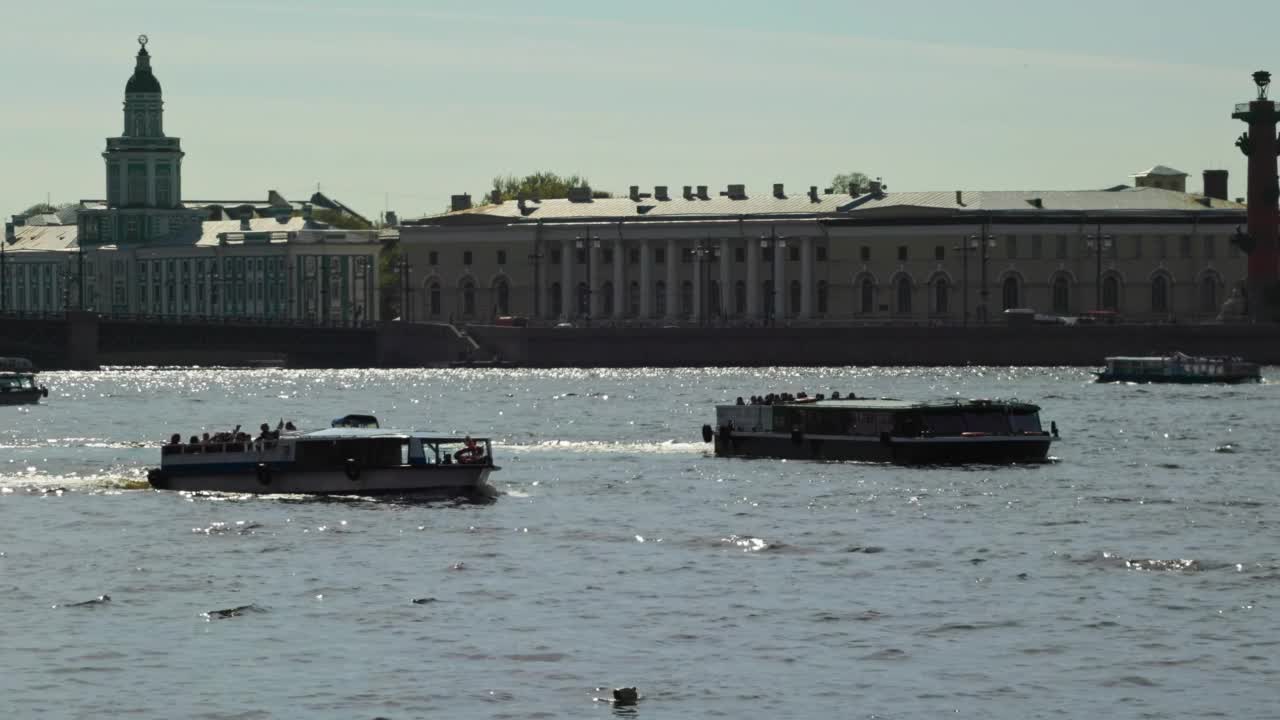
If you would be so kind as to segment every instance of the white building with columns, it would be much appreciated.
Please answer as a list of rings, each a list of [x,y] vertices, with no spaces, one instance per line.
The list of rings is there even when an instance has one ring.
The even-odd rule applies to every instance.
[[[1229,240],[1245,218],[1244,206],[1223,199],[1142,186],[1080,191],[892,192],[875,182],[868,192],[852,195],[809,190],[791,194],[781,185],[755,195],[739,184],[713,194],[705,186],[642,193],[634,186],[627,197],[601,199],[580,188],[568,199],[511,201],[472,207],[468,196],[455,196],[453,212],[402,222],[399,235],[410,266],[404,275],[413,319],[487,322],[498,316],[523,316],[542,323],[727,324],[889,322],[965,323],[996,320],[1004,309],[1023,308],[1070,317],[1104,309],[1138,321],[1212,320],[1245,272],[1245,257]]]
[[[311,203],[290,202],[272,190],[265,201],[183,201],[181,140],[164,134],[162,91],[143,37],[125,93],[123,133],[109,139],[104,153],[106,200],[81,202],[71,213],[29,219],[17,216],[6,223],[4,240],[0,247],[0,312],[41,313],[81,310],[117,315],[138,315],[193,320],[212,319],[285,320],[332,324],[353,324],[378,320],[377,267],[381,247],[375,230],[346,230],[317,219]],[[313,197],[331,217],[359,217],[346,207],[318,193]]]

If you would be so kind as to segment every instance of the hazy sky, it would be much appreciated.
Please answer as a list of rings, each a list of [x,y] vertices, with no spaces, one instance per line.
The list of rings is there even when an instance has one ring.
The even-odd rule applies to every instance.
[[[596,188],[625,193],[628,186],[747,183],[749,193],[782,181],[795,189],[826,185],[835,172],[861,169],[898,190],[1099,188],[1129,181],[1128,175],[1158,163],[1190,172],[1189,190],[1200,191],[1203,168],[1230,169],[1232,196],[1244,194],[1244,159],[1231,144],[1245,126],[1229,117],[1234,103],[1253,99],[1252,70],[1280,70],[1280,1],[947,1],[774,0],[698,1],[473,0],[466,3],[395,0],[165,0],[48,0],[7,4],[0,17],[0,72],[5,98],[0,115],[0,212],[13,213],[48,196],[55,202],[104,197],[103,138],[121,133],[123,88],[132,70],[137,34],[146,33],[166,105],[165,132],[183,138],[185,197],[196,199],[265,199],[268,188],[300,198],[317,186],[373,217],[387,205],[405,217],[443,210],[451,193],[486,191],[494,175],[548,170],[584,173]]]

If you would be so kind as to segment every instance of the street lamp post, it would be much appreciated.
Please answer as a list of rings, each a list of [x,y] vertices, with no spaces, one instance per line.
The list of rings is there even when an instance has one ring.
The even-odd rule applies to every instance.
[[[543,257],[539,243],[535,241],[534,252],[527,256],[533,265],[533,274],[534,276],[532,298],[533,317],[535,322],[541,318],[540,305],[540,262]]]
[[[594,291],[592,273],[592,250],[600,248],[599,239],[592,236],[588,227],[585,237],[581,236],[575,238],[575,244],[576,248],[583,251],[586,270],[586,283],[585,304],[582,298],[579,299],[580,304],[584,304],[585,320],[588,325],[591,323],[592,317]]]
[[[771,275],[770,284],[772,291],[769,298],[768,319],[771,326],[776,324],[776,320],[781,290],[777,275],[777,268],[779,251],[786,248],[787,238],[776,234],[776,226],[771,226],[770,235],[760,237],[760,244],[762,248],[771,247]]]
[[[977,314],[980,322],[984,324],[987,322],[989,293],[987,285],[987,271],[988,249],[994,249],[996,244],[996,235],[988,234],[985,222],[982,233],[965,236],[962,240],[962,247],[956,249],[962,250],[963,270],[963,304],[964,326],[968,325],[968,253],[978,250],[980,257],[980,301]]]
[[[400,318],[401,322],[408,322],[411,320],[410,316],[409,295],[409,278],[411,266],[406,256],[402,256],[395,266],[399,270],[401,282],[401,306]]]
[[[1113,240],[1111,234],[1103,234],[1101,230],[1101,223],[1097,222],[1095,229],[1095,234],[1085,235],[1089,249],[1094,250],[1096,261],[1095,286],[1095,310],[1103,310],[1103,297],[1101,281],[1102,271],[1102,261],[1103,251],[1111,249]]]
[[[700,240],[694,250],[700,262],[702,290],[703,296],[700,300],[702,307],[702,316],[699,320],[699,325],[709,325],[711,301],[714,295],[710,290],[710,266],[719,256],[719,248],[711,244],[710,238]]]

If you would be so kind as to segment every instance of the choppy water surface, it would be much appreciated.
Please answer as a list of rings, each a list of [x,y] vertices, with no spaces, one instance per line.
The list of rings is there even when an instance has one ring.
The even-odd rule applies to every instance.
[[[386,718],[715,717],[750,718],[879,717],[1273,717],[1280,678],[1280,506],[1276,494],[1280,383],[1235,387],[1098,386],[1080,369],[814,369],[810,370],[438,371],[129,370],[43,374],[52,396],[40,407],[0,407],[0,713],[3,717]],[[196,496],[146,490],[142,475],[164,437],[288,419],[314,428],[345,412],[373,412],[387,425],[491,435],[499,439],[498,501],[488,505]],[[1064,434],[1052,465],[1029,468],[911,469],[865,465],[714,459],[697,437],[714,404],[754,393],[803,390],[914,398],[1002,396],[1039,401]],[[599,686],[638,685],[644,698],[633,710],[592,702]]]

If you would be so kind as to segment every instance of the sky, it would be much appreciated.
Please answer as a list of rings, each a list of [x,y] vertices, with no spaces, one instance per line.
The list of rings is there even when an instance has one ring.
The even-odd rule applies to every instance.
[[[1101,188],[1131,182],[1130,175],[1160,163],[1189,173],[1188,190],[1199,192],[1204,168],[1229,169],[1231,196],[1245,195],[1245,159],[1232,145],[1245,126],[1229,117],[1235,103],[1253,99],[1252,71],[1271,68],[1280,79],[1280,1],[1135,0],[1016,1],[708,0],[608,2],[573,0],[440,2],[429,0],[47,0],[7,5],[0,28],[0,211],[10,215],[47,198],[55,203],[105,196],[104,138],[121,134],[123,91],[143,32],[164,92],[166,134],[182,138],[184,196],[189,199],[265,199],[269,188],[300,199],[319,189],[373,218],[389,208],[405,218],[442,212],[453,193],[483,194],[497,175],[550,171],[585,175],[595,189],[626,193],[629,187],[744,184],[765,193],[778,181],[801,192],[850,170],[881,178],[893,190],[1036,190]]]

